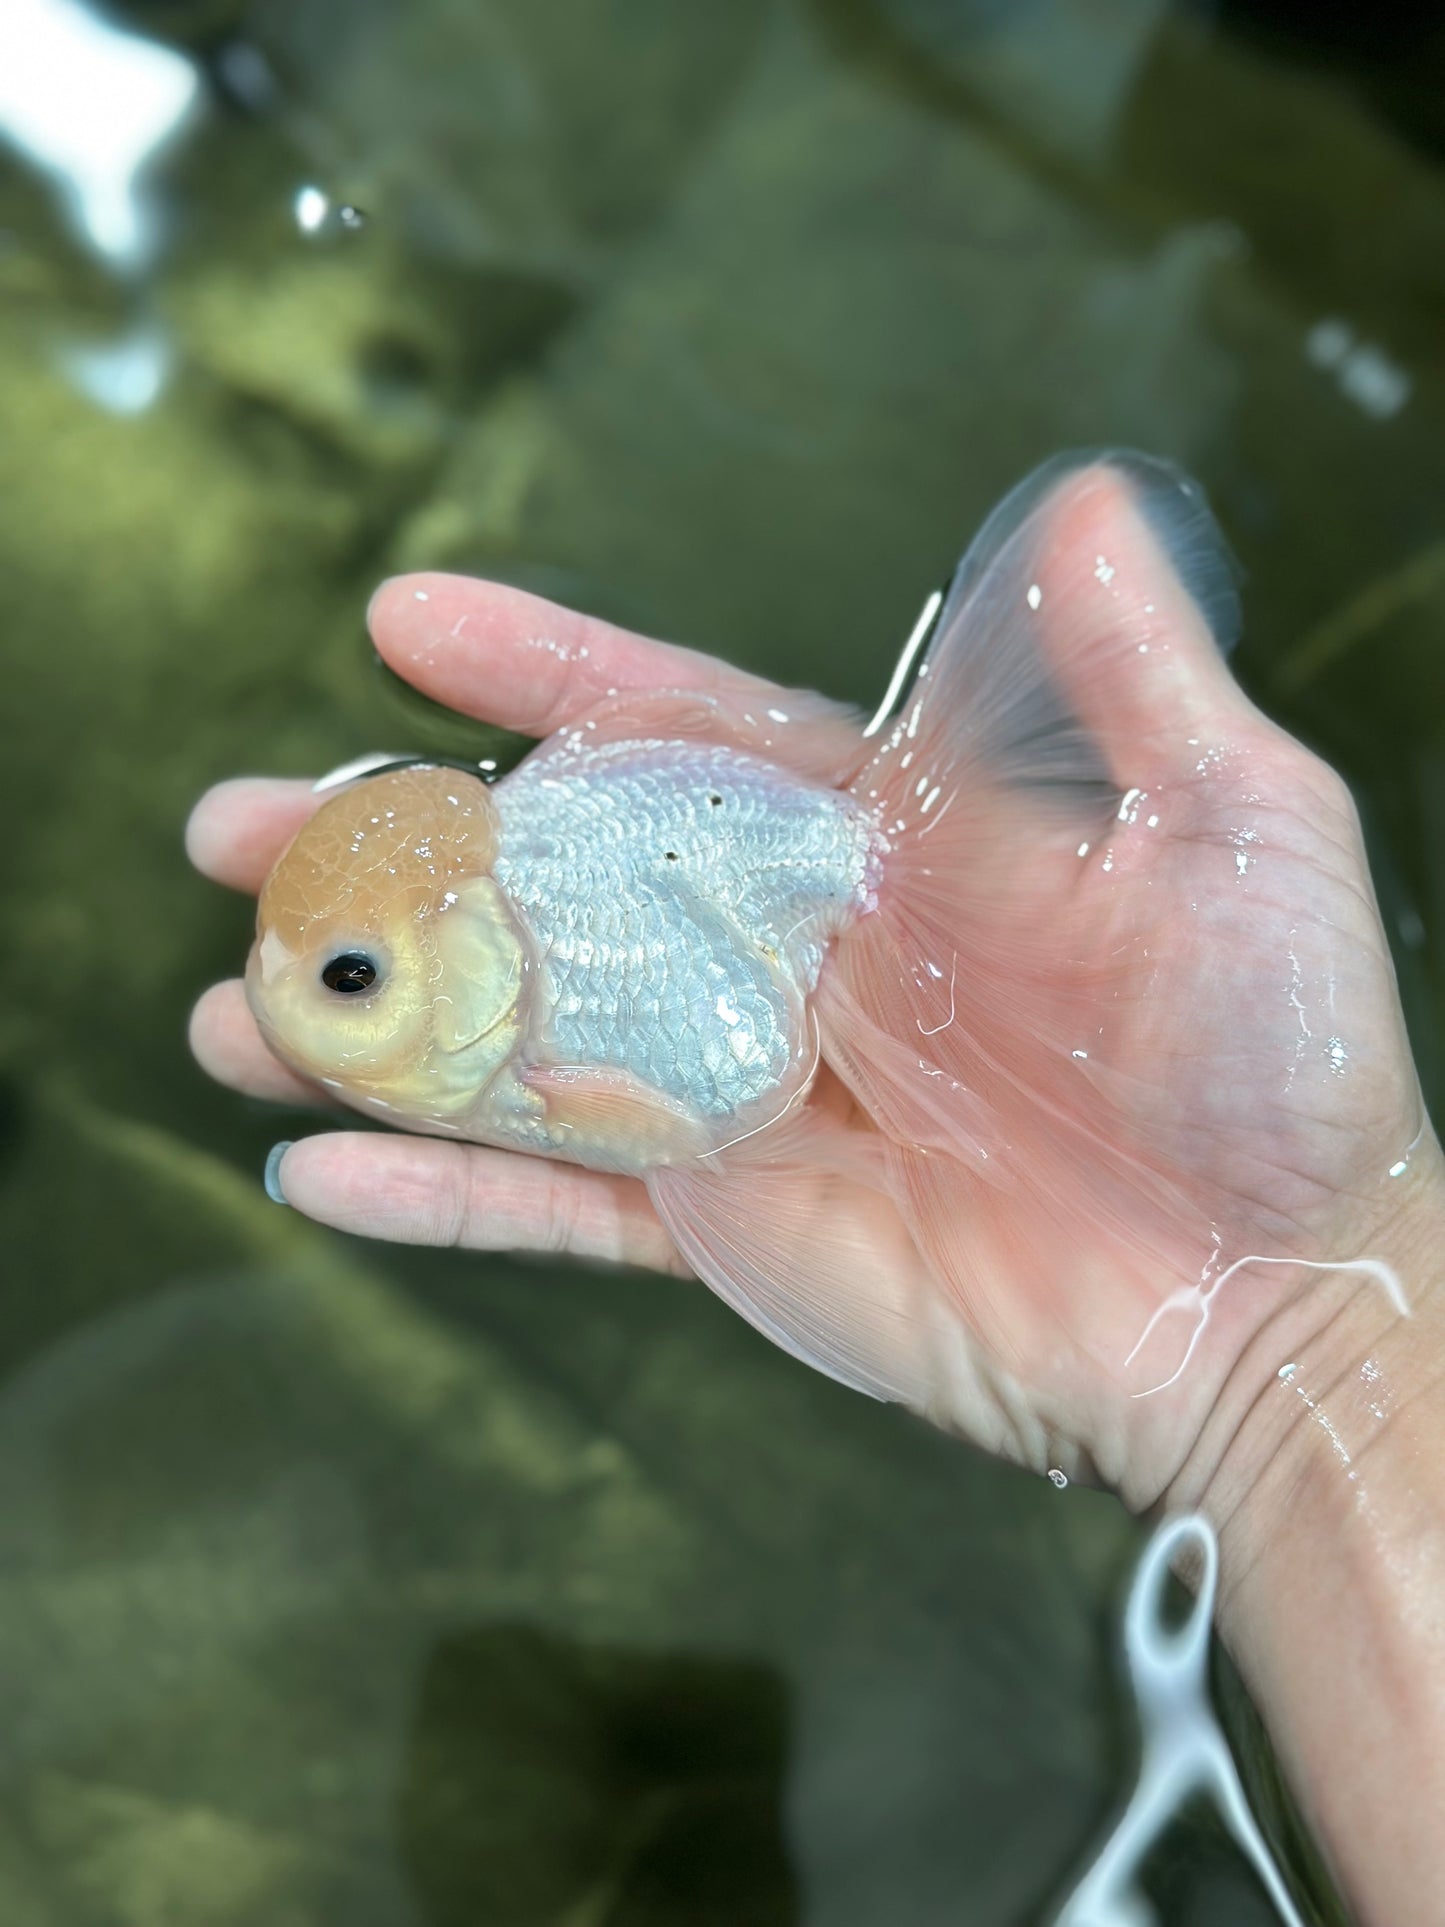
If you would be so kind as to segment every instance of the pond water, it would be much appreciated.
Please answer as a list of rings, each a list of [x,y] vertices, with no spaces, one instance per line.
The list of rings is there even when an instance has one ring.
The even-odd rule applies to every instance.
[[[794,1927],[1002,1927],[1051,1917],[1128,1786],[1137,1738],[1114,1647],[1139,1532],[1108,1499],[1007,1470],[793,1366],[697,1288],[549,1265],[362,1246],[275,1209],[260,1187],[267,1147],[311,1125],[208,1088],[183,1046],[189,1003],[245,954],[250,910],[187,872],[179,832],[194,794],[233,770],[314,771],[375,747],[511,754],[386,682],[361,623],[378,577],[423,564],[493,575],[871,707],[922,598],[1002,491],[1060,446],[1132,443],[1172,456],[1204,480],[1248,573],[1240,674],[1263,705],[1343,767],[1361,802],[1429,1096],[1440,1095],[1445,437],[1445,32],[1426,6],[1364,10],[1092,0],[138,0],[106,17],[172,60],[99,66],[91,16],[17,0],[0,36],[0,542],[6,996],[0,1010],[0,1919],[17,1927]],[[1275,1917],[1223,1828],[1201,1807],[1151,1857],[1148,1890],[1171,1924],[1243,1927]],[[1311,1921],[1338,1919],[1237,1689],[1219,1679],[1246,1779]]]

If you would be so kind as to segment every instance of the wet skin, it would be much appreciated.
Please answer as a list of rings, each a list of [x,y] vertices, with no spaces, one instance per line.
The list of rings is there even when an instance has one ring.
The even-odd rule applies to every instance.
[[[1006,914],[1037,933],[1043,904],[1066,890],[1076,915],[1061,931],[1062,948],[1084,923],[1149,931],[1147,953],[1125,984],[1109,978],[1106,1008],[1071,1008],[1081,1039],[1104,1028],[1116,1042],[1096,1072],[1135,1139],[1152,1142],[1262,1235],[1254,1250],[1383,1260],[1410,1299],[1407,1316],[1368,1274],[1245,1267],[1223,1287],[1197,1361],[1160,1395],[1143,1397],[1180,1362],[1179,1343],[1131,1387],[1117,1351],[1107,1228],[1080,1221],[1072,1270],[1050,1281],[1011,1267],[1007,1225],[986,1239],[987,1355],[1037,1356],[1051,1314],[1073,1331],[1094,1290],[1112,1351],[1096,1372],[1085,1345],[1050,1382],[955,1372],[948,1424],[1043,1471],[1059,1445],[1135,1507],[1198,1506],[1221,1529],[1223,1622],[1366,1918],[1410,1921],[1424,1849],[1412,1806],[1339,1769],[1346,1741],[1364,1761],[1379,1730],[1427,1802],[1442,1774],[1433,1735],[1403,1731],[1366,1680],[1336,1686],[1365,1645],[1426,1681],[1445,1675],[1440,1640],[1394,1606],[1445,1572],[1433,1510],[1422,1524],[1408,1469],[1423,1443],[1414,1429],[1438,1378],[1436,1228],[1442,1221],[1441,1155],[1422,1108],[1354,809],[1339,777],[1263,716],[1235,685],[1176,575],[1140,525],[1125,489],[1061,496],[1049,539],[1057,555],[1130,556],[1168,620],[1169,647],[1141,666],[1104,637],[1080,678],[1082,717],[1120,790],[1164,798],[1163,807],[1117,818],[1111,851],[1012,879]],[[287,1203],[323,1222],[365,1235],[478,1249],[545,1249],[687,1273],[637,1181],[464,1143],[330,1130],[292,1146],[279,1166]],[[637,637],[502,587],[442,575],[384,583],[369,613],[376,646],[391,666],[431,697],[511,729],[546,736],[613,690],[700,689],[767,704],[780,692],[713,659]],[[318,800],[306,784],[246,778],[220,785],[197,805],[188,834],[192,860],[215,880],[252,892]],[[209,990],[193,1014],[193,1049],[210,1073],[245,1093],[302,1104],[324,1101],[266,1051],[236,982]],[[930,1271],[879,1194],[842,1189],[833,1201],[864,1264],[927,1295]],[[1368,1507],[1318,1419],[1326,1407],[1334,1430],[1374,1472]],[[966,1199],[948,1235],[970,1238]],[[850,1105],[839,1087],[822,1094],[843,1113]],[[1060,983],[1076,961],[1060,951]]]

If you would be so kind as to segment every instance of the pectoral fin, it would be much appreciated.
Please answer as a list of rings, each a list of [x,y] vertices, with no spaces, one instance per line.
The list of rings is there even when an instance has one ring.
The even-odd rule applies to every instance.
[[[629,1073],[601,1068],[527,1066],[520,1074],[521,1083],[542,1101],[547,1125],[566,1154],[592,1167],[637,1174],[669,1161],[696,1157],[708,1147],[708,1129],[694,1111]]]

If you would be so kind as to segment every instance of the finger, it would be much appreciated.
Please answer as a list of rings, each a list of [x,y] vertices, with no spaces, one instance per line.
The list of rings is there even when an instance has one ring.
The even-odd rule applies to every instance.
[[[398,1135],[331,1133],[300,1140],[288,1147],[269,1173],[289,1204],[320,1222],[350,1233],[393,1241],[491,1251],[517,1250],[560,1253],[686,1275],[688,1270],[654,1214],[642,1182],[474,1145]]]
[[[643,638],[514,588],[456,575],[429,573],[397,577],[383,583],[372,599],[367,618],[378,650],[390,666],[427,695],[455,709],[527,735],[544,736],[561,727],[610,693],[676,688],[749,697],[776,692],[777,686],[696,651]]]
[[[1238,621],[1232,562],[1200,493],[1165,465],[1124,457],[1085,468],[1061,483],[1047,506],[1037,567],[1043,643],[1081,720],[1098,742],[1121,788],[1192,772],[1204,753],[1234,732],[1264,722],[1231,674],[1224,655]]]
[[[247,1004],[241,980],[231,980],[209,988],[198,1001],[192,1013],[189,1029],[190,1047],[200,1066],[215,1080],[246,1095],[296,1106],[331,1108],[321,1088],[290,1071],[266,1047]]]
[[[237,889],[256,892],[284,847],[325,799],[315,795],[307,781],[244,777],[222,782],[205,793],[193,809],[185,831],[186,850],[194,866],[209,878]]]

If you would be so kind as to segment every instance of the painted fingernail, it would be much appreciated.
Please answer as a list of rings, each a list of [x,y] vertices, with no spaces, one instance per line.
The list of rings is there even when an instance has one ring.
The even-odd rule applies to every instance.
[[[264,1172],[264,1186],[267,1196],[277,1204],[285,1206],[288,1202],[280,1181],[280,1167],[286,1153],[295,1141],[285,1140],[276,1143],[268,1154]]]

